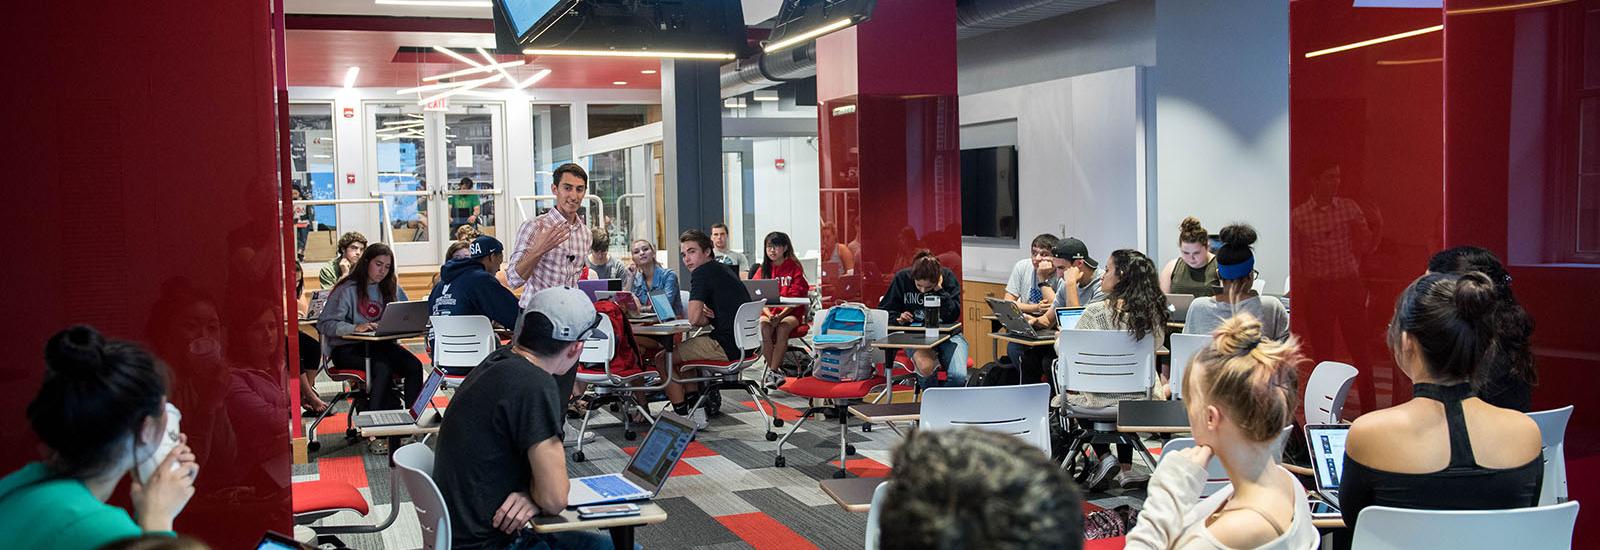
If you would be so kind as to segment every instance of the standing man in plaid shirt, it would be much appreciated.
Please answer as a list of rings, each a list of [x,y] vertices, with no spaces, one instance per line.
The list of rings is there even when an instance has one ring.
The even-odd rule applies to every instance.
[[[585,170],[577,164],[567,163],[557,168],[553,175],[552,190],[556,197],[556,206],[544,214],[523,222],[516,236],[507,271],[507,278],[513,289],[522,288],[519,304],[525,312],[536,293],[549,288],[563,286],[576,287],[591,244],[591,234],[579,212],[586,195],[588,178]],[[576,368],[556,378],[561,395],[572,396],[575,384]],[[567,445],[575,444],[575,439],[567,437]],[[520,333],[523,315],[518,315]]]

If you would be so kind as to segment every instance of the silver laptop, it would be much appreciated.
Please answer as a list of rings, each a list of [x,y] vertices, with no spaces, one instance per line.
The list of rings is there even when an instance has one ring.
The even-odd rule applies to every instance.
[[[426,329],[429,317],[429,304],[425,299],[416,301],[394,302],[387,305],[374,330],[365,332],[357,332],[352,334],[364,336],[380,336],[422,332]]]
[[[306,320],[317,320],[325,306],[331,291],[331,290],[315,290],[310,296],[307,311],[303,319]]]
[[[1350,424],[1312,424],[1305,427],[1308,444],[1317,486],[1315,492],[1321,500],[1330,505],[1331,511],[1313,516],[1338,516],[1339,499],[1338,495],[1345,454],[1345,443]]]
[[[743,280],[752,300],[763,300],[768,304],[779,304],[781,300],[779,280],[774,279]]]
[[[434,369],[422,388],[417,398],[410,408],[405,410],[394,410],[364,411],[358,414],[354,420],[356,427],[363,428],[386,426],[398,426],[415,424],[421,420],[423,413],[431,402],[441,385],[443,377],[443,371],[439,369]]]
[[[593,476],[572,479],[569,489],[568,506],[573,507],[594,504],[649,499],[657,495],[694,437],[696,430],[688,420],[672,412],[663,412],[622,473]]]
[[[1075,329],[1084,312],[1085,307],[1079,306],[1077,307],[1058,307],[1054,309],[1055,314],[1057,318],[1057,326],[1058,330],[1071,330]]]
[[[1197,296],[1186,294],[1165,294],[1170,314],[1170,319],[1175,322],[1183,322],[1189,308]]]
[[[1053,340],[1058,332],[1054,330],[1042,330],[1032,327],[1023,315],[1015,302],[989,297],[985,299],[997,318],[1006,329],[1009,335],[1020,338],[1034,340]]]

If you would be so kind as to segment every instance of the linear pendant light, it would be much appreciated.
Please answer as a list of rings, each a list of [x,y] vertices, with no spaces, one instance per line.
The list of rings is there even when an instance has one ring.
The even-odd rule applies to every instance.
[[[523,49],[524,54],[533,55],[608,57],[700,59],[715,60],[731,60],[737,57],[732,53],[710,52],[655,51],[651,50],[580,50],[536,49]]]
[[[450,78],[485,72],[490,72],[497,69],[520,66],[526,63],[525,59],[506,62],[455,71],[438,75],[433,75],[421,78],[422,81],[429,82]]]
[[[1444,24],[1428,27],[1381,37],[1310,52],[1303,55],[1306,59],[1360,48],[1407,38],[1444,30]]]
[[[822,35],[842,29],[852,25],[854,21],[851,17],[833,21],[821,26],[767,45],[763,49],[765,53],[772,53],[813,39]]]

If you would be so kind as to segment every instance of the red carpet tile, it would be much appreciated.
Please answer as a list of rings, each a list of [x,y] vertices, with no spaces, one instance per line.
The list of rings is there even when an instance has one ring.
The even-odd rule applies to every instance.
[[[685,461],[680,460],[676,465],[671,475],[679,477],[699,475],[702,473]],[[697,442],[691,442],[690,447],[685,452],[682,458],[691,458],[699,456],[711,456],[716,454]],[[624,447],[622,450],[631,457],[637,451],[637,447]],[[703,449],[697,453],[694,445],[699,445]]]
[[[1087,540],[1083,546],[1084,550],[1120,550],[1125,547],[1126,541],[1126,537],[1117,537],[1115,538],[1092,540]]]
[[[321,458],[316,461],[318,469],[319,479],[344,481],[358,488],[365,488],[369,486],[368,479],[363,456],[359,455]]]
[[[851,457],[847,463],[847,471],[859,477],[868,478],[877,478],[886,477],[890,474],[891,468],[870,458],[862,457]],[[838,466],[839,460],[833,460],[829,463]]]
[[[799,410],[789,407],[779,403],[772,404],[777,410],[776,415],[786,422],[792,422],[799,419],[801,415]],[[755,403],[750,401],[744,401],[740,403],[753,410],[755,409]],[[773,411],[768,411],[770,415]],[[763,402],[763,407],[765,406],[765,402]]]
[[[759,512],[753,512],[744,514],[716,517],[715,519],[745,542],[757,550],[776,549],[816,549],[816,546],[767,514]]]
[[[337,435],[345,433],[348,427],[348,414],[343,412],[335,412],[324,418],[322,422],[317,426],[317,435]]]
[[[442,409],[447,408],[450,400],[450,396],[440,395],[436,395],[431,401],[432,406]]]

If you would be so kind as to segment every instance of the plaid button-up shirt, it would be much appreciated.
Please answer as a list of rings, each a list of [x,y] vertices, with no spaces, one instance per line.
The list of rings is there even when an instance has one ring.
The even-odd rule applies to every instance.
[[[507,271],[507,277],[513,288],[524,288],[519,303],[525,309],[536,292],[547,288],[562,286],[576,286],[591,244],[592,236],[581,215],[576,217],[576,222],[570,222],[554,207],[546,213],[523,223],[516,236]],[[517,272],[516,267],[538,233],[546,228],[561,225],[571,226],[572,231],[566,240],[545,254],[534,266],[529,276],[525,279]]]

